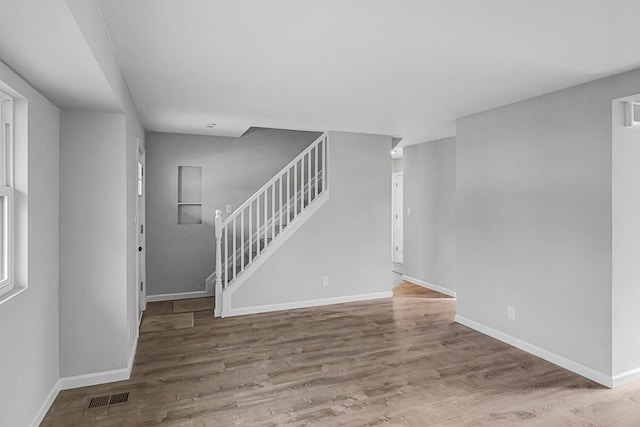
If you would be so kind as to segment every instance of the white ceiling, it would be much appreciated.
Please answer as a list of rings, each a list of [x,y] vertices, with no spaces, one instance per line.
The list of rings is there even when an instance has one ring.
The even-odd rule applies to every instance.
[[[53,102],[61,107],[108,111],[114,112],[120,109],[112,90],[102,72],[64,0],[1,0],[0,5],[0,60],[26,79]]]
[[[455,118],[616,73],[640,67],[640,55],[635,44],[640,0],[420,0],[412,1],[348,0],[269,0],[222,1],[202,0],[98,0],[127,80],[146,127],[154,130],[205,133],[204,122],[218,122],[218,131],[234,133],[252,126],[316,130],[341,130],[392,135],[404,138],[403,144],[455,135]]]
[[[402,146],[455,134],[455,118],[631,69],[640,68],[640,53],[635,43],[640,5],[638,0],[349,0],[97,0],[112,38],[124,74],[147,130],[208,134],[238,135],[251,126],[311,130],[340,130],[391,135],[403,138]],[[64,0],[3,0],[0,18],[0,58],[61,107],[115,109],[111,91]],[[219,124],[211,131],[203,126],[209,121]]]

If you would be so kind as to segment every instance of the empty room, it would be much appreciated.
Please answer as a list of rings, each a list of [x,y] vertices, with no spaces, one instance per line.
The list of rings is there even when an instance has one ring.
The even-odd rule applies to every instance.
[[[640,426],[640,57],[635,46],[640,3],[634,0],[322,0],[2,0],[0,12],[0,426],[283,426]]]

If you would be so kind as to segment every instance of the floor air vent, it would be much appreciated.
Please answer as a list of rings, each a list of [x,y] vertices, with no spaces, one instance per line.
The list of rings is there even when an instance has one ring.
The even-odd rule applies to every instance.
[[[129,392],[124,392],[126,393],[121,393],[112,395],[109,402],[109,405],[123,404],[128,402],[129,394]]]
[[[125,392],[117,394],[101,396],[91,398],[88,408],[93,408],[109,406],[127,403],[129,398],[129,392]]]
[[[110,397],[111,396],[107,395],[105,396],[93,397],[90,402],[88,408],[94,408],[106,406],[108,405]]]

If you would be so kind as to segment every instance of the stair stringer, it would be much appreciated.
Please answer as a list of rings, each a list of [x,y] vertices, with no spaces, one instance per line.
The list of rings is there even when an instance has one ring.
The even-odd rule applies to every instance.
[[[276,253],[283,244],[326,203],[330,197],[330,191],[327,189],[322,193],[309,205],[305,209],[300,216],[290,223],[278,237],[272,241],[265,251],[243,272],[237,278],[228,288],[222,290],[222,310],[213,314],[217,317],[227,317],[236,315],[231,307],[231,297],[246,281],[249,277],[263,265],[272,255]],[[214,298],[220,298],[216,294]]]

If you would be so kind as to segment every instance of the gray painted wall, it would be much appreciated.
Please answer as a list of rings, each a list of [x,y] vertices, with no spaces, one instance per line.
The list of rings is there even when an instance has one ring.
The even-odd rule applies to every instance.
[[[227,204],[237,208],[276,173],[319,136],[319,133],[265,129],[251,129],[240,138],[213,137],[149,132],[147,136],[146,168],[147,256],[147,271],[148,295],[171,294],[205,290],[205,279],[214,271],[214,213],[217,208],[224,211]],[[177,225],[177,172],[180,165],[185,166],[202,166],[203,223],[199,225]]]
[[[58,229],[60,113],[58,108],[46,99],[7,67],[0,62],[0,80],[16,91],[28,101],[28,106],[22,101],[18,107],[23,111],[16,114],[16,120],[26,120],[28,135],[21,126],[16,127],[16,150],[20,152],[28,151],[28,181],[18,177],[25,174],[16,170],[16,198],[28,196],[28,232],[26,222],[16,226],[16,249],[19,255],[16,261],[16,279],[28,283],[27,290],[0,305],[0,424],[10,426],[26,426],[31,422],[59,378],[58,279]],[[23,154],[17,153],[16,160],[22,162]],[[15,166],[24,168],[24,163]]]
[[[67,4],[84,36],[120,107],[120,111],[113,111],[125,114],[126,127],[126,189],[121,189],[126,195],[126,211],[121,219],[126,220],[126,231],[127,235],[126,248],[126,261],[127,319],[131,338],[128,344],[130,354],[137,342],[137,318],[138,310],[136,302],[138,286],[136,276],[137,238],[137,225],[135,221],[136,211],[136,170],[138,145],[135,138],[140,138],[141,143],[144,147],[144,131],[127,85],[114,52],[110,37],[106,31],[101,13],[95,2],[87,2],[83,0],[67,0]]]
[[[126,133],[125,116],[121,114],[99,113],[63,110],[61,124],[60,231],[60,367],[62,376],[71,376],[123,368],[127,366],[127,355],[130,342],[127,311],[127,253],[125,137]]]
[[[125,161],[126,177],[124,193],[126,197],[126,211],[123,218],[126,222],[126,278],[127,306],[127,321],[129,332],[128,353],[131,355],[137,343],[138,331],[138,297],[137,264],[137,241],[138,225],[137,220],[142,224],[145,220],[144,202],[145,194],[141,198],[140,218],[136,219],[137,185],[137,166],[139,143],[144,151],[145,132],[140,122],[127,90],[123,95],[126,126],[125,133]],[[146,246],[143,239],[142,246]]]
[[[390,291],[392,286],[392,277],[389,252],[391,241],[390,230],[391,216],[391,174],[389,158],[390,137],[337,132],[329,132],[328,169],[330,200],[311,218],[232,295],[232,308],[242,308],[341,297],[348,297]],[[329,276],[329,286],[322,287],[322,276]]]
[[[612,374],[612,252],[612,149],[611,100],[636,93],[640,83],[640,71],[634,71],[571,88],[460,119],[457,123],[457,216],[458,314],[608,376]],[[506,319],[507,305],[516,306],[516,321]],[[639,308],[635,299],[625,311]]]
[[[430,142],[404,147],[404,237],[404,275],[454,291],[456,290],[455,276],[456,260],[455,219],[454,215],[456,183],[455,169],[456,157],[456,138],[448,138]],[[411,215],[405,214],[410,207]]]
[[[612,318],[613,364],[612,372],[614,376],[640,367],[640,341],[639,337],[640,323],[640,149],[640,129],[624,127],[624,104],[620,101],[614,101],[612,107],[613,165],[613,283],[612,306],[613,314]],[[640,100],[638,95],[635,100]]]

